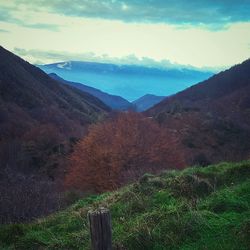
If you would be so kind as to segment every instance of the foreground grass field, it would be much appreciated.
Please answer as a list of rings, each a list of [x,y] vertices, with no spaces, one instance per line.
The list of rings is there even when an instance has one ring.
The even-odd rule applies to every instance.
[[[113,231],[113,243],[122,249],[143,250],[183,249],[187,250],[202,249],[245,250],[250,249],[250,160],[239,163],[222,163],[204,168],[198,167],[188,168],[183,171],[167,171],[157,176],[146,174],[138,182],[125,187],[115,192],[107,193],[97,196],[92,196],[79,201],[68,209],[43,219],[38,220],[31,224],[9,225],[0,225],[0,249],[90,249],[90,244],[87,217],[88,210],[102,206],[107,207],[111,210]]]

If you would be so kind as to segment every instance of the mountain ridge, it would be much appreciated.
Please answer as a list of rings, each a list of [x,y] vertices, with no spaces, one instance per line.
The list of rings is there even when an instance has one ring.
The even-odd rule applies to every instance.
[[[95,88],[85,85],[82,83],[73,82],[67,81],[60,77],[56,74],[54,73],[50,73],[49,76],[58,81],[72,86],[88,93],[96,97],[106,104],[106,105],[115,110],[126,110],[130,108],[132,104],[125,99],[119,96],[111,95]]]
[[[24,162],[18,166],[25,165],[32,165],[32,157],[24,149],[31,141],[37,145],[43,141],[35,141],[43,130],[44,136],[51,143],[44,152],[55,144],[59,144],[71,137],[78,137],[82,135],[88,125],[98,120],[110,111],[110,108],[94,96],[67,85],[62,84],[54,80],[38,68],[32,65],[8,51],[0,46],[0,118],[1,122],[0,127],[1,142],[0,145],[2,152],[9,150],[7,145],[12,145],[19,148],[18,154],[23,158],[27,157],[28,164]],[[9,166],[11,167],[13,159],[19,160],[17,156],[11,156],[14,152],[9,152],[0,156],[2,167]],[[18,165],[17,161],[14,165]],[[9,154],[9,157],[5,157]]]
[[[168,98],[159,103],[145,112],[146,115],[154,117],[163,126],[176,130],[177,135],[182,141],[186,151],[187,159],[188,164],[204,164],[215,163],[222,160],[235,161],[250,158],[250,144],[248,139],[250,136],[250,60],[246,60],[241,64],[239,64],[187,89]]]
[[[158,96],[151,94],[147,94],[132,102],[135,106],[136,111],[141,112],[142,112],[154,106],[163,100],[167,96]]]

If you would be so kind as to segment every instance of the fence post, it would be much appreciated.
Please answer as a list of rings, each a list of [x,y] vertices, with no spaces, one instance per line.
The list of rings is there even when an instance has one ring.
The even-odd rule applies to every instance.
[[[111,220],[111,216],[109,210],[104,208],[100,208],[96,210],[88,212],[88,216],[90,227],[91,241],[92,249],[95,250],[112,250],[112,239]]]

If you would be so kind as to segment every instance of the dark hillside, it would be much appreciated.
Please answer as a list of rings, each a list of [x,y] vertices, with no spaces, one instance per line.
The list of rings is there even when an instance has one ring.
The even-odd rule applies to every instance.
[[[205,81],[191,87],[179,93],[164,100],[160,103],[146,112],[147,116],[152,116],[156,119],[164,126],[175,129],[186,147],[186,150],[190,156],[187,160],[188,163],[208,164],[210,162],[217,162],[223,160],[237,161],[250,158],[250,97],[250,59],[244,62],[216,75]]]
[[[167,106],[174,101],[178,101],[184,104],[188,104],[199,107],[198,106],[201,101],[200,109],[205,108],[205,105],[201,105],[209,101],[212,105],[214,101],[225,97],[249,87],[250,85],[250,59],[240,64],[235,66],[210,78],[183,91],[178,93],[167,99],[163,101],[159,104],[150,110],[150,112],[158,113],[166,110]]]
[[[142,112],[152,107],[160,102],[167,97],[163,96],[158,96],[150,94],[147,94],[134,101],[133,102],[133,103],[135,107],[136,111],[141,112]]]
[[[0,172],[0,221],[5,222],[25,220],[51,212],[55,208],[54,201],[56,194],[52,189],[58,184],[57,179],[59,180],[65,169],[65,156],[72,151],[72,148],[77,139],[83,135],[88,125],[101,119],[111,110],[105,104],[95,97],[89,94],[67,85],[59,83],[51,78],[41,70],[18,57],[1,47],[0,48]],[[37,207],[32,204],[36,203]]]
[[[98,118],[99,114],[109,110],[109,108],[96,98],[88,94],[68,86],[63,85],[51,79],[51,78],[38,68],[29,64],[1,47],[0,52],[0,93],[2,108],[9,106],[16,106],[24,112],[32,121],[45,121],[50,122],[44,113],[51,109],[64,120],[72,123],[73,120],[80,125],[88,124]],[[67,128],[67,123],[62,125]]]
[[[1,142],[9,143],[13,140],[19,140],[21,142],[35,131],[40,126],[46,126],[50,127],[64,139],[75,136],[76,137],[82,134],[86,125],[96,121],[104,115],[110,109],[98,99],[88,94],[66,85],[61,84],[51,78],[38,68],[33,66],[1,47],[0,52],[0,121],[1,119],[0,130]],[[2,167],[5,167],[2,160]],[[33,133],[32,137],[35,139]]]

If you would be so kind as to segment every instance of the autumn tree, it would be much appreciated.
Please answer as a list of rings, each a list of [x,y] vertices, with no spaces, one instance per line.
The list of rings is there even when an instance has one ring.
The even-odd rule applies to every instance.
[[[70,158],[70,165],[69,172],[66,177],[66,185],[74,188],[99,192],[106,190],[112,190],[127,182],[136,178],[146,172],[156,172],[161,169],[169,167],[174,167],[182,164],[181,159],[179,161],[175,155],[178,144],[178,140],[173,132],[161,129],[159,125],[149,117],[145,117],[137,113],[128,112],[119,114],[114,118],[103,123],[91,126],[88,135],[78,142]]]

